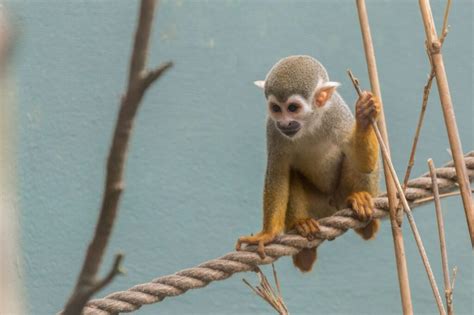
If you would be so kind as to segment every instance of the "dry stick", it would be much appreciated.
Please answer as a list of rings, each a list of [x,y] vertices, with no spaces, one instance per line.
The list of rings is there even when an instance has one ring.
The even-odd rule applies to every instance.
[[[140,10],[138,25],[136,30],[133,51],[131,57],[127,91],[123,96],[107,163],[107,172],[100,216],[95,229],[95,233],[87,251],[82,268],[73,292],[64,309],[64,314],[73,315],[79,315],[87,302],[93,294],[108,284],[120,271],[120,264],[123,257],[122,253],[117,255],[112,269],[104,279],[98,280],[97,275],[116,217],[120,196],[124,187],[123,176],[129,139],[131,134],[134,118],[142,98],[150,84],[159,78],[164,71],[171,67],[171,62],[166,63],[151,71],[146,71],[146,59],[153,18],[157,0],[142,0]]]
[[[470,186],[467,171],[464,162],[464,157],[462,152],[462,148],[454,112],[443,59],[441,52],[441,43],[437,35],[430,5],[428,0],[419,0],[419,3],[422,16],[427,39],[427,44],[435,70],[436,79],[444,117],[451,149],[453,157],[464,208],[472,246],[474,247],[474,207],[470,191]]]
[[[432,190],[434,198],[438,229],[439,235],[442,264],[444,283],[445,294],[447,306],[447,311],[448,315],[453,315],[452,292],[450,285],[449,273],[448,268],[448,258],[447,254],[444,224],[443,215],[442,215],[440,198],[435,167],[432,159],[429,159],[428,162],[429,170],[432,182]]]
[[[461,194],[460,193],[460,191],[453,191],[455,192],[451,192],[442,194],[439,195],[440,198],[444,198],[453,196]],[[418,200],[414,202],[414,204],[418,204],[425,203],[429,201],[434,200],[434,197],[432,196],[424,198]],[[474,190],[471,190],[471,194],[472,192],[473,194]]]
[[[424,87],[423,97],[422,104],[415,133],[412,144],[409,160],[406,170],[404,178],[403,185],[404,190],[406,189],[415,160],[415,156],[421,128],[423,124],[425,114],[429,97],[429,95],[434,77],[435,77],[435,73],[433,68],[432,68],[428,79]]]
[[[411,227],[428,276],[438,307],[440,314],[445,314],[444,308],[435,279],[420,236],[410,208],[402,187],[401,186],[389,155],[389,153],[384,143],[379,129],[374,119],[371,122],[381,149],[384,162],[388,165],[390,173],[395,180],[395,184],[404,209],[407,215],[410,226]],[[348,70],[349,75],[356,90],[359,95],[361,94],[361,89],[358,80],[353,76],[352,72]]]
[[[422,104],[412,144],[409,160],[406,170],[403,183],[403,187],[405,192],[408,183],[415,160],[415,156],[420,133],[423,123],[428,101],[435,73],[434,67],[432,62],[428,47],[427,47],[426,51],[430,61],[431,68],[429,76],[427,81],[424,87],[423,92]],[[451,5],[451,0],[448,0],[445,9],[443,24],[440,39],[440,43],[443,44],[446,37],[448,33],[448,18]],[[401,205],[399,203],[399,208]]]
[[[279,282],[277,274],[273,262],[272,264],[273,274],[276,287],[278,291],[275,291],[268,281],[268,279],[259,267],[254,268],[256,272],[260,281],[260,286],[253,287],[246,279],[241,279],[253,292],[259,296],[271,306],[281,315],[288,315],[289,313],[282,296]]]
[[[394,181],[389,172],[387,163],[384,161],[383,165],[390,210],[390,223],[391,223],[397,269],[402,305],[403,314],[413,314],[413,309],[409,281],[408,269],[407,266],[401,224],[397,219],[397,199]],[[384,142],[389,147],[388,135],[385,122],[385,118],[383,108],[383,103],[379,83],[374,49],[373,47],[370,29],[367,12],[364,0],[357,0],[357,7],[367,64],[370,81],[373,93],[379,100],[381,107],[380,117],[378,121]]]

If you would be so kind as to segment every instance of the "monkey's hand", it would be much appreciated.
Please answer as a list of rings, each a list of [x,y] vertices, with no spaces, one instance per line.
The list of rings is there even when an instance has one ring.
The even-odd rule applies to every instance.
[[[363,221],[367,221],[371,219],[373,215],[374,206],[372,196],[368,192],[362,191],[360,192],[356,192],[351,194],[347,199],[347,205],[352,208],[358,218]]]
[[[370,92],[364,91],[359,97],[356,103],[356,120],[357,126],[363,128],[361,129],[366,129],[370,124],[372,119],[376,120],[380,113],[380,104],[376,96],[375,96]]]
[[[264,246],[269,243],[273,241],[277,235],[276,233],[264,232],[262,232],[264,231],[260,232],[255,235],[240,237],[237,241],[236,245],[236,249],[237,251],[241,250],[241,245],[243,244],[254,245],[258,245],[257,252],[262,259],[266,258],[265,257]]]
[[[320,231],[319,224],[316,219],[312,218],[308,218],[297,222],[294,226],[294,227],[299,234],[304,237],[308,238],[308,240],[313,240],[316,236],[316,234]]]

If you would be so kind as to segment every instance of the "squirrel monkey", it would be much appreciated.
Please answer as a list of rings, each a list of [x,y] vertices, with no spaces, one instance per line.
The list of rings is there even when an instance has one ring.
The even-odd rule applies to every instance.
[[[289,56],[276,63],[267,75],[265,81],[255,81],[256,85],[264,89],[268,110],[267,129],[267,167],[265,179],[263,199],[263,226],[262,231],[254,235],[239,238],[235,249],[240,250],[242,244],[251,244],[258,245],[258,253],[264,258],[264,246],[272,241],[278,234],[294,229],[301,235],[310,239],[317,235],[319,229],[317,220],[330,215],[342,208],[351,207],[358,218],[370,222],[364,227],[355,231],[367,240],[374,237],[379,227],[379,220],[370,220],[373,213],[373,204],[372,197],[378,193],[378,141],[369,121],[378,117],[380,110],[380,106],[376,98],[369,92],[364,91],[356,102],[355,120],[349,108],[336,90],[340,83],[330,81],[326,70],[321,63],[309,56]],[[306,248],[293,257],[293,263],[303,272],[310,271],[316,259],[316,248]]]

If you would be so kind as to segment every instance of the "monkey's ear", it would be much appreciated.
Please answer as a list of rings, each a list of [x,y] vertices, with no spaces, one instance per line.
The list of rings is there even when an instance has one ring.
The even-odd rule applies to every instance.
[[[265,81],[261,80],[256,80],[258,81],[254,81],[254,84],[258,87],[262,89],[264,89]]]
[[[313,104],[318,107],[323,107],[331,97],[334,92],[339,85],[340,87],[340,83],[336,82],[332,82],[331,81],[319,84],[318,84],[315,90],[313,97]]]

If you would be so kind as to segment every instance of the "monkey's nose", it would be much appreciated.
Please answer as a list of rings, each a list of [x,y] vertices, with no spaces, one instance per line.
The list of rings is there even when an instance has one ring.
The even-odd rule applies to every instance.
[[[299,129],[300,125],[299,122],[295,121],[291,121],[287,122],[278,122],[278,127],[281,129],[288,130],[292,130]]]
[[[295,121],[291,121],[289,122],[287,127],[290,128],[294,128],[298,126],[299,124]]]

